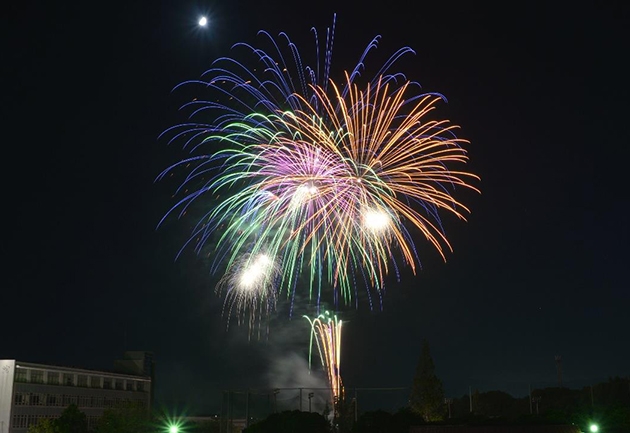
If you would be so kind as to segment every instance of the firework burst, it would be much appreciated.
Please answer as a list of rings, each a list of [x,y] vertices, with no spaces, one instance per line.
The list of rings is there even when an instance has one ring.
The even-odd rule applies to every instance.
[[[356,67],[346,74],[341,86],[330,78],[330,60],[334,30],[327,33],[323,59],[315,68],[303,67],[299,52],[284,33],[294,63],[292,67],[274,39],[262,32],[273,44],[272,54],[241,43],[236,48],[246,48],[258,66],[248,69],[243,62],[223,57],[204,76],[208,78],[194,82],[224,97],[225,103],[196,98],[183,107],[192,109],[190,122],[167,130],[172,140],[182,140],[191,157],[166,169],[160,178],[180,167],[189,168],[178,192],[188,191],[169,212],[183,215],[193,203],[203,201],[209,208],[193,229],[190,241],[198,252],[213,239],[216,271],[226,261],[228,272],[218,287],[225,289],[227,310],[241,316],[248,311],[254,319],[273,309],[278,295],[283,292],[293,301],[301,277],[318,306],[324,288],[332,287],[333,303],[357,301],[358,285],[365,285],[372,306],[372,293],[381,294],[388,274],[404,263],[415,272],[420,262],[412,234],[419,233],[445,258],[445,250],[452,250],[442,227],[440,213],[447,212],[463,219],[468,209],[451,196],[456,186],[477,190],[468,182],[479,178],[461,169],[467,161],[466,141],[455,136],[456,125],[432,117],[437,104],[444,99],[441,95],[423,93],[418,85],[398,73],[387,72],[401,55],[413,51],[404,47],[393,55],[370,82],[360,87],[356,82],[368,52],[377,45],[378,37],[366,48]],[[251,286],[242,282],[242,273],[257,263],[263,251],[275,271],[256,275]],[[213,123],[202,123],[195,120],[213,112]],[[316,42],[318,60],[320,51]]]
[[[229,318],[235,315],[239,323],[247,320],[251,336],[257,325],[260,334],[262,319],[268,316],[270,312],[274,311],[276,306],[276,298],[275,281],[279,274],[279,269],[273,258],[263,251],[254,254],[250,254],[233,261],[225,274],[218,284],[216,289],[219,294],[225,293],[223,314],[228,317],[227,326],[230,322]]]

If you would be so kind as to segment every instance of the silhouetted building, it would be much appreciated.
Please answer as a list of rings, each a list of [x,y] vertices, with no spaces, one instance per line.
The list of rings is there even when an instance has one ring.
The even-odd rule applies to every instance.
[[[154,402],[155,376],[155,363],[152,352],[142,351],[126,351],[123,355],[123,359],[115,360],[114,363],[114,371],[120,373],[147,377],[150,377],[152,386],[150,392],[150,406],[152,407]]]
[[[28,427],[37,423],[42,418],[54,419],[60,416],[64,409],[73,403],[86,414],[89,428],[93,427],[106,409],[125,403],[137,404],[150,410],[152,387],[151,377],[140,374],[126,374],[38,364],[7,359],[0,361],[0,433],[25,433]]]

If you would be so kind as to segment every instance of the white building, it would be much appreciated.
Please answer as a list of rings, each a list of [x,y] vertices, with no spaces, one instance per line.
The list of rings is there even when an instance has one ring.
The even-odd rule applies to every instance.
[[[96,422],[107,408],[115,407],[125,402],[134,403],[150,410],[151,390],[151,377],[37,364],[6,359],[0,361],[0,433],[25,433],[29,426],[35,424],[42,418],[56,419],[70,404],[75,404],[86,414],[89,428],[93,428]]]

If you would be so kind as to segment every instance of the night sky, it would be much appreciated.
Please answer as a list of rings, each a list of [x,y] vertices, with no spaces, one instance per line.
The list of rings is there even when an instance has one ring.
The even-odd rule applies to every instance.
[[[188,234],[191,221],[171,221],[156,231],[157,223],[171,205],[176,182],[153,182],[162,169],[187,155],[178,147],[156,137],[166,128],[183,120],[172,88],[182,81],[199,77],[216,57],[228,55],[234,42],[259,42],[257,30],[287,31],[308,61],[313,51],[312,26],[324,31],[337,12],[333,70],[353,67],[366,45],[379,33],[384,38],[368,64],[374,67],[401,46],[409,45],[418,54],[404,59],[398,67],[427,90],[441,92],[450,100],[439,111],[463,128],[459,135],[470,140],[471,170],[481,176],[481,195],[455,191],[472,211],[467,223],[446,217],[444,226],[454,250],[443,263],[435,251],[418,238],[423,268],[415,278],[407,269],[400,283],[390,281],[382,312],[362,301],[358,310],[343,310],[345,325],[342,372],[347,387],[405,387],[411,384],[423,337],[429,341],[437,371],[449,396],[460,397],[470,387],[525,395],[528,387],[556,385],[555,355],[562,355],[565,386],[578,387],[630,373],[628,262],[628,156],[630,8],[621,2],[551,7],[524,2],[495,7],[422,1],[414,10],[405,2],[257,2],[249,1],[211,2],[13,2],[2,18],[9,50],[2,53],[3,195],[1,358],[108,370],[124,350],[153,350],[157,363],[157,400],[201,414],[218,410],[221,389],[273,386],[307,355],[308,324],[283,310],[274,318],[269,340],[247,342],[246,328],[226,328],[207,263],[189,250],[177,261],[173,259]],[[210,26],[202,32],[195,24],[200,14],[208,14]]]

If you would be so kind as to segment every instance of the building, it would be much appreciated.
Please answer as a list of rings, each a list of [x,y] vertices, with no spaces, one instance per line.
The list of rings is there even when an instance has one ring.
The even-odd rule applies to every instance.
[[[154,403],[155,377],[155,363],[152,352],[140,351],[126,351],[123,356],[123,359],[115,360],[114,363],[114,372],[137,376],[149,377],[151,379],[150,402],[150,406],[153,407]]]
[[[89,370],[30,363],[10,359],[0,360],[0,433],[25,433],[29,426],[35,424],[42,418],[56,419],[70,404],[75,404],[86,414],[90,430],[107,408],[111,408],[126,402],[137,404],[150,410],[152,387],[152,382],[149,376]]]

